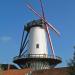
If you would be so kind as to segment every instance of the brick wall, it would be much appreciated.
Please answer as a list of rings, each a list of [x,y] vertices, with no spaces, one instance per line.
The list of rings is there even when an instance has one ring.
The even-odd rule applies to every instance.
[[[43,70],[33,71],[32,74],[33,75],[70,75],[68,73],[70,69],[71,68],[65,67],[63,68],[54,68]],[[33,70],[30,69],[19,69],[21,70],[15,69],[9,69],[11,70],[1,71],[0,70],[0,75],[2,74],[3,75],[25,75],[31,71]]]
[[[11,69],[9,70],[3,71],[3,75],[24,75],[32,70],[30,69],[23,69],[17,70]]]
[[[54,68],[52,69],[48,69],[44,70],[34,71],[32,75],[68,75],[68,68]]]

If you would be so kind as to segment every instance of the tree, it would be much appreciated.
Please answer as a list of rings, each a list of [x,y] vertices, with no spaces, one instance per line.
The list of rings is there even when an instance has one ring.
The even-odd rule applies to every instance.
[[[74,47],[74,52],[72,60],[71,58],[70,61],[68,63],[69,71],[69,75],[75,75],[75,45]]]

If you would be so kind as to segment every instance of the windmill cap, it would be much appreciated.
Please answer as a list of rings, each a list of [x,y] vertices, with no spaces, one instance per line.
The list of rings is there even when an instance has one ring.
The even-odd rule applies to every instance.
[[[39,20],[34,20],[30,22],[28,22],[24,27],[26,32],[27,31],[31,31],[29,30],[33,27],[39,27],[44,28],[44,21],[41,19],[37,19]]]

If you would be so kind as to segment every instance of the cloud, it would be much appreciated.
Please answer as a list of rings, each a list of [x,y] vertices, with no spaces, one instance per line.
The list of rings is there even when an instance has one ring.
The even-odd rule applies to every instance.
[[[0,36],[0,41],[3,42],[8,42],[12,40],[12,37],[8,36],[2,36],[1,38]]]

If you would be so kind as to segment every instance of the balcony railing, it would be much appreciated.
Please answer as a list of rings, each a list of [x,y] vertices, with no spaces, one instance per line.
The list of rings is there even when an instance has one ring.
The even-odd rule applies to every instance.
[[[49,58],[63,60],[61,58],[57,56],[53,57],[52,55],[48,56],[47,54],[25,54],[27,55],[17,56],[13,58],[15,60],[25,58]]]

